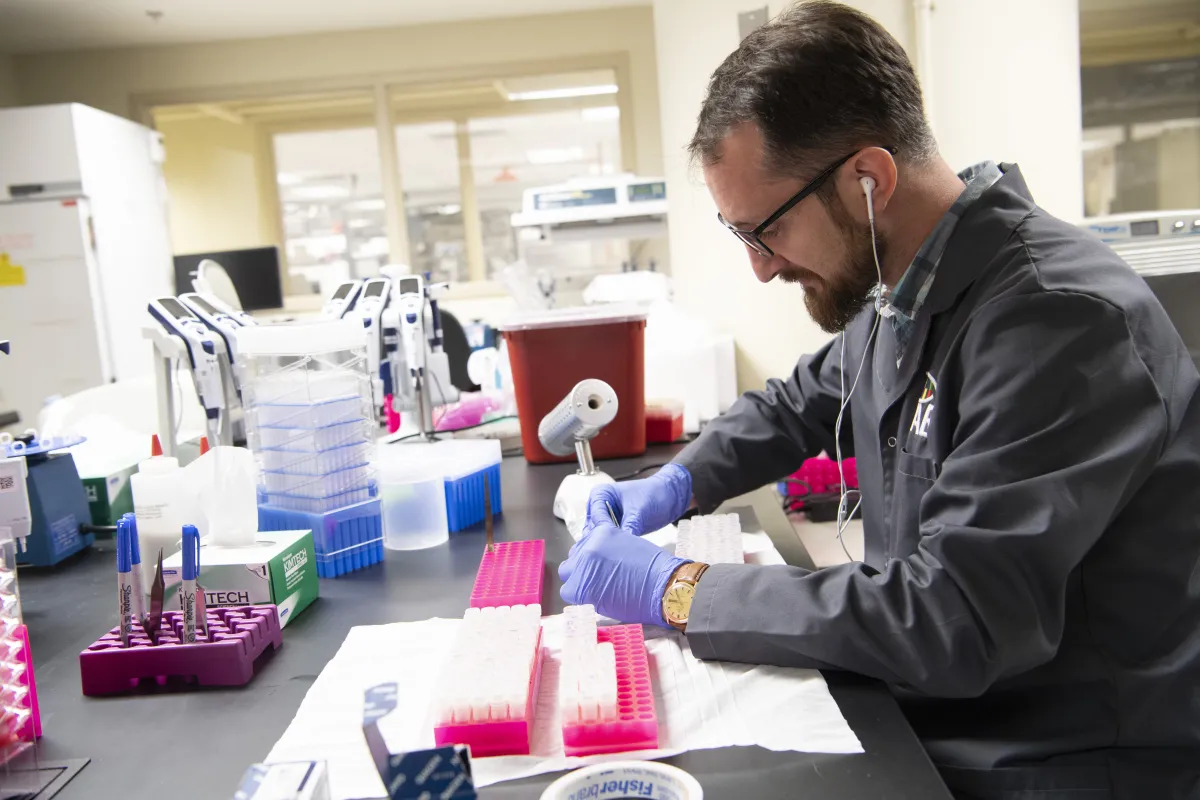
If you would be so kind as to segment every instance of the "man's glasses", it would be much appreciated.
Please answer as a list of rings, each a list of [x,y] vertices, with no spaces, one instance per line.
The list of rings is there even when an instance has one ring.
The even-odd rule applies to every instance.
[[[770,258],[776,254],[761,240],[761,234],[793,208],[816,190],[840,167],[860,151],[856,150],[833,163],[802,188],[759,225],[752,230],[740,230],[727,221],[718,213],[718,218],[721,223],[746,245],[763,257]],[[895,150],[891,147],[884,147],[888,152],[894,154]]]

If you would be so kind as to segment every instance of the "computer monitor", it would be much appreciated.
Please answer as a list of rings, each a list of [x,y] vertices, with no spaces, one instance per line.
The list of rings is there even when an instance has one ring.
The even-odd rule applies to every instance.
[[[174,257],[175,289],[177,294],[193,292],[192,280],[201,261],[210,259],[218,263],[226,272],[234,285],[244,310],[249,311],[276,309],[283,307],[283,289],[281,280],[278,250],[275,246],[249,249],[184,255]]]
[[[1167,274],[1143,276],[1145,280],[1166,311],[1179,333],[1198,368],[1200,368],[1200,266],[1197,270]]]

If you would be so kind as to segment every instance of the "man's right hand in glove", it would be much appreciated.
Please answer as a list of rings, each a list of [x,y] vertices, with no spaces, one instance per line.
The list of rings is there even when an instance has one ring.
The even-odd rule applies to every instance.
[[[658,530],[678,520],[690,507],[692,496],[692,481],[690,473],[682,466],[672,463],[665,466],[651,478],[597,486],[590,494],[588,507],[589,521],[588,530],[592,528],[592,516],[601,511],[607,513],[606,502],[616,516],[622,530],[638,536]],[[603,522],[612,522],[606,518]]]

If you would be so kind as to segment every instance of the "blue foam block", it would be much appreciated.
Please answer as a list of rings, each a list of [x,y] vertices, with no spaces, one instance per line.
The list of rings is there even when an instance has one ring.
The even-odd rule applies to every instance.
[[[485,516],[484,499],[484,476],[487,476],[493,515],[502,513],[500,465],[496,464],[455,480],[446,480],[445,485],[445,492],[448,526],[450,532],[460,531],[483,521]]]
[[[322,514],[289,510],[266,504],[259,504],[259,526],[262,531],[311,530],[313,534],[318,576],[322,578],[334,578],[383,561],[383,552],[380,502],[377,498]]]

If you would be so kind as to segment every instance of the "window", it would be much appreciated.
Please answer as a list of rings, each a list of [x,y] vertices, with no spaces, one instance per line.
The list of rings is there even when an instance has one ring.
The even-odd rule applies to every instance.
[[[456,124],[450,120],[423,124],[400,125],[395,128],[401,186],[403,191],[410,266],[417,272],[429,272],[435,281],[459,282],[469,280],[460,179]]]
[[[1200,208],[1200,57],[1187,58],[1086,67],[1082,69],[1085,215],[1089,217],[1124,212]]]
[[[346,279],[371,277],[387,264],[404,264],[450,283],[488,280],[518,259],[550,272],[561,286],[603,271],[617,271],[629,257],[628,242],[526,242],[510,224],[526,189],[620,172],[630,121],[621,119],[616,71],[609,68],[575,72],[374,87],[161,107],[154,110],[172,156],[167,185],[185,219],[175,227],[180,253],[278,244],[285,269],[284,296],[327,295]]]
[[[338,130],[275,134],[274,147],[288,276],[285,294],[329,294],[343,280],[374,276],[389,260],[381,171],[376,134],[374,128],[353,128]]]

